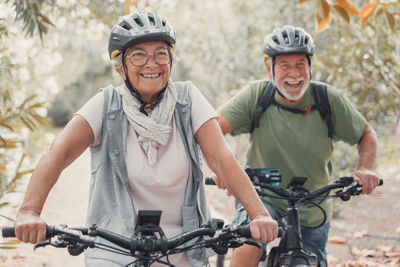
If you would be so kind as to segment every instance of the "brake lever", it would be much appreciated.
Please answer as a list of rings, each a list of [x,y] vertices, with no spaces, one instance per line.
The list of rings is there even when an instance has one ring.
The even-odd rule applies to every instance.
[[[55,242],[51,242],[51,240],[50,239],[43,241],[36,244],[35,244],[33,249],[35,250],[40,247],[44,247],[48,245],[50,245],[57,248],[63,248],[67,247],[67,245],[64,241],[56,240]]]
[[[228,247],[225,245],[216,244],[212,244],[211,247],[215,253],[220,254],[226,254],[228,250]]]
[[[242,238],[238,238],[238,239],[233,240],[229,242],[228,247],[232,248],[236,248],[241,246],[245,244],[249,244],[250,245],[258,247],[256,248],[261,248],[261,244],[251,239]]]
[[[239,239],[233,240],[230,242],[229,243],[229,247],[232,248],[236,248],[241,246],[245,244],[245,240],[241,238]]]
[[[46,240],[35,244],[33,248],[35,250],[40,247],[44,247],[51,244],[51,241],[50,240]]]
[[[344,187],[343,188],[343,189],[335,193],[336,196],[340,197],[342,201],[346,201],[350,200],[350,197],[360,195],[362,191],[362,187],[359,187],[359,185],[357,182],[353,182],[348,185]]]
[[[347,186],[344,187],[342,191],[344,193],[345,193],[349,190],[355,187],[357,187],[358,183],[357,182],[353,182]]]

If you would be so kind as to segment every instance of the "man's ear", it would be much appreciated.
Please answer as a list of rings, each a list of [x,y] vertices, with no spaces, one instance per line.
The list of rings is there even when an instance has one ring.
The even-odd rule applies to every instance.
[[[120,75],[123,79],[124,80],[126,80],[126,75],[124,70],[123,67],[120,67],[118,68],[114,66],[115,69]]]
[[[267,71],[267,75],[269,79],[272,79],[273,75],[272,77],[272,70],[270,64],[269,65],[266,59],[264,62],[264,66],[265,65]]]

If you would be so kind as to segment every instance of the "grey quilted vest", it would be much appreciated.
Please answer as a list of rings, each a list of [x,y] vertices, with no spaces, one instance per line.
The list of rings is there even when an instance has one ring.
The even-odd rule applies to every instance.
[[[128,120],[122,108],[122,99],[113,86],[102,89],[104,93],[104,108],[101,138],[101,144],[95,147],[91,147],[91,174],[90,191],[86,227],[96,224],[100,228],[110,230],[126,237],[133,236],[136,219],[136,214],[132,196],[129,191],[127,169],[125,161]],[[192,86],[190,82],[175,82],[178,93],[178,101],[174,112],[175,122],[183,139],[183,142],[190,159],[189,173],[182,210],[183,218],[183,232],[196,229],[209,220],[209,213],[202,181],[200,150],[194,136],[191,121],[191,101],[188,90]],[[132,258],[96,249],[88,249],[85,256],[85,266],[120,266],[132,262]],[[203,266],[207,261],[208,253],[204,248],[186,252],[191,266]],[[108,243],[101,240],[97,242]]]

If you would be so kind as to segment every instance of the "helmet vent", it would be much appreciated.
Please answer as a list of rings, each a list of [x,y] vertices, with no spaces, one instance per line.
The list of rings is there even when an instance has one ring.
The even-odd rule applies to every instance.
[[[286,32],[282,32],[282,35],[285,43],[288,44],[289,44],[289,40],[287,32],[285,31]]]
[[[127,30],[130,30],[131,28],[131,26],[124,21],[122,24],[120,24],[121,27]]]
[[[150,16],[148,17],[151,25],[155,25],[155,21],[154,17]]]
[[[166,23],[163,19],[162,22],[162,26],[166,26]]]
[[[295,38],[295,41],[298,43],[300,43],[299,32],[298,30],[295,30],[294,34]]]
[[[135,18],[134,20],[137,25],[141,27],[145,26],[144,25],[142,21],[143,20],[138,19],[140,18]]]
[[[280,43],[277,37],[275,36],[273,36],[272,39],[277,45],[280,45]]]
[[[304,41],[305,45],[307,45],[309,40],[307,36],[305,36],[305,40]]]

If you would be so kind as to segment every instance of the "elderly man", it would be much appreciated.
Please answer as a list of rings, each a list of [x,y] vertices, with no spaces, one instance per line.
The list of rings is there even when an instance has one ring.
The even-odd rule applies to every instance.
[[[252,167],[280,167],[282,178],[281,186],[285,188],[293,176],[307,177],[306,187],[310,190],[314,190],[331,182],[331,161],[333,149],[332,144],[334,140],[341,140],[351,145],[357,145],[359,156],[358,168],[352,175],[355,180],[363,186],[363,193],[369,194],[378,184],[379,179],[373,170],[377,149],[377,139],[375,131],[342,93],[331,86],[321,83],[311,81],[311,61],[315,48],[312,37],[300,27],[286,26],[275,29],[265,37],[263,48],[264,61],[269,79],[251,82],[220,108],[219,124],[224,134],[230,133],[234,135],[251,133],[246,165]],[[321,226],[322,214],[317,207],[300,207],[301,223],[303,227],[302,234],[306,251],[316,254],[318,258],[318,266],[327,266],[326,255],[326,246],[332,213],[332,203],[328,200],[320,204],[327,214],[327,222]],[[256,266],[262,254],[262,250],[246,245],[235,250],[232,257],[231,266]],[[264,197],[263,202],[275,220],[285,212],[287,204],[286,200]],[[244,208],[239,206],[233,223],[242,224],[250,222]],[[221,187],[225,187],[216,176],[215,181]]]

